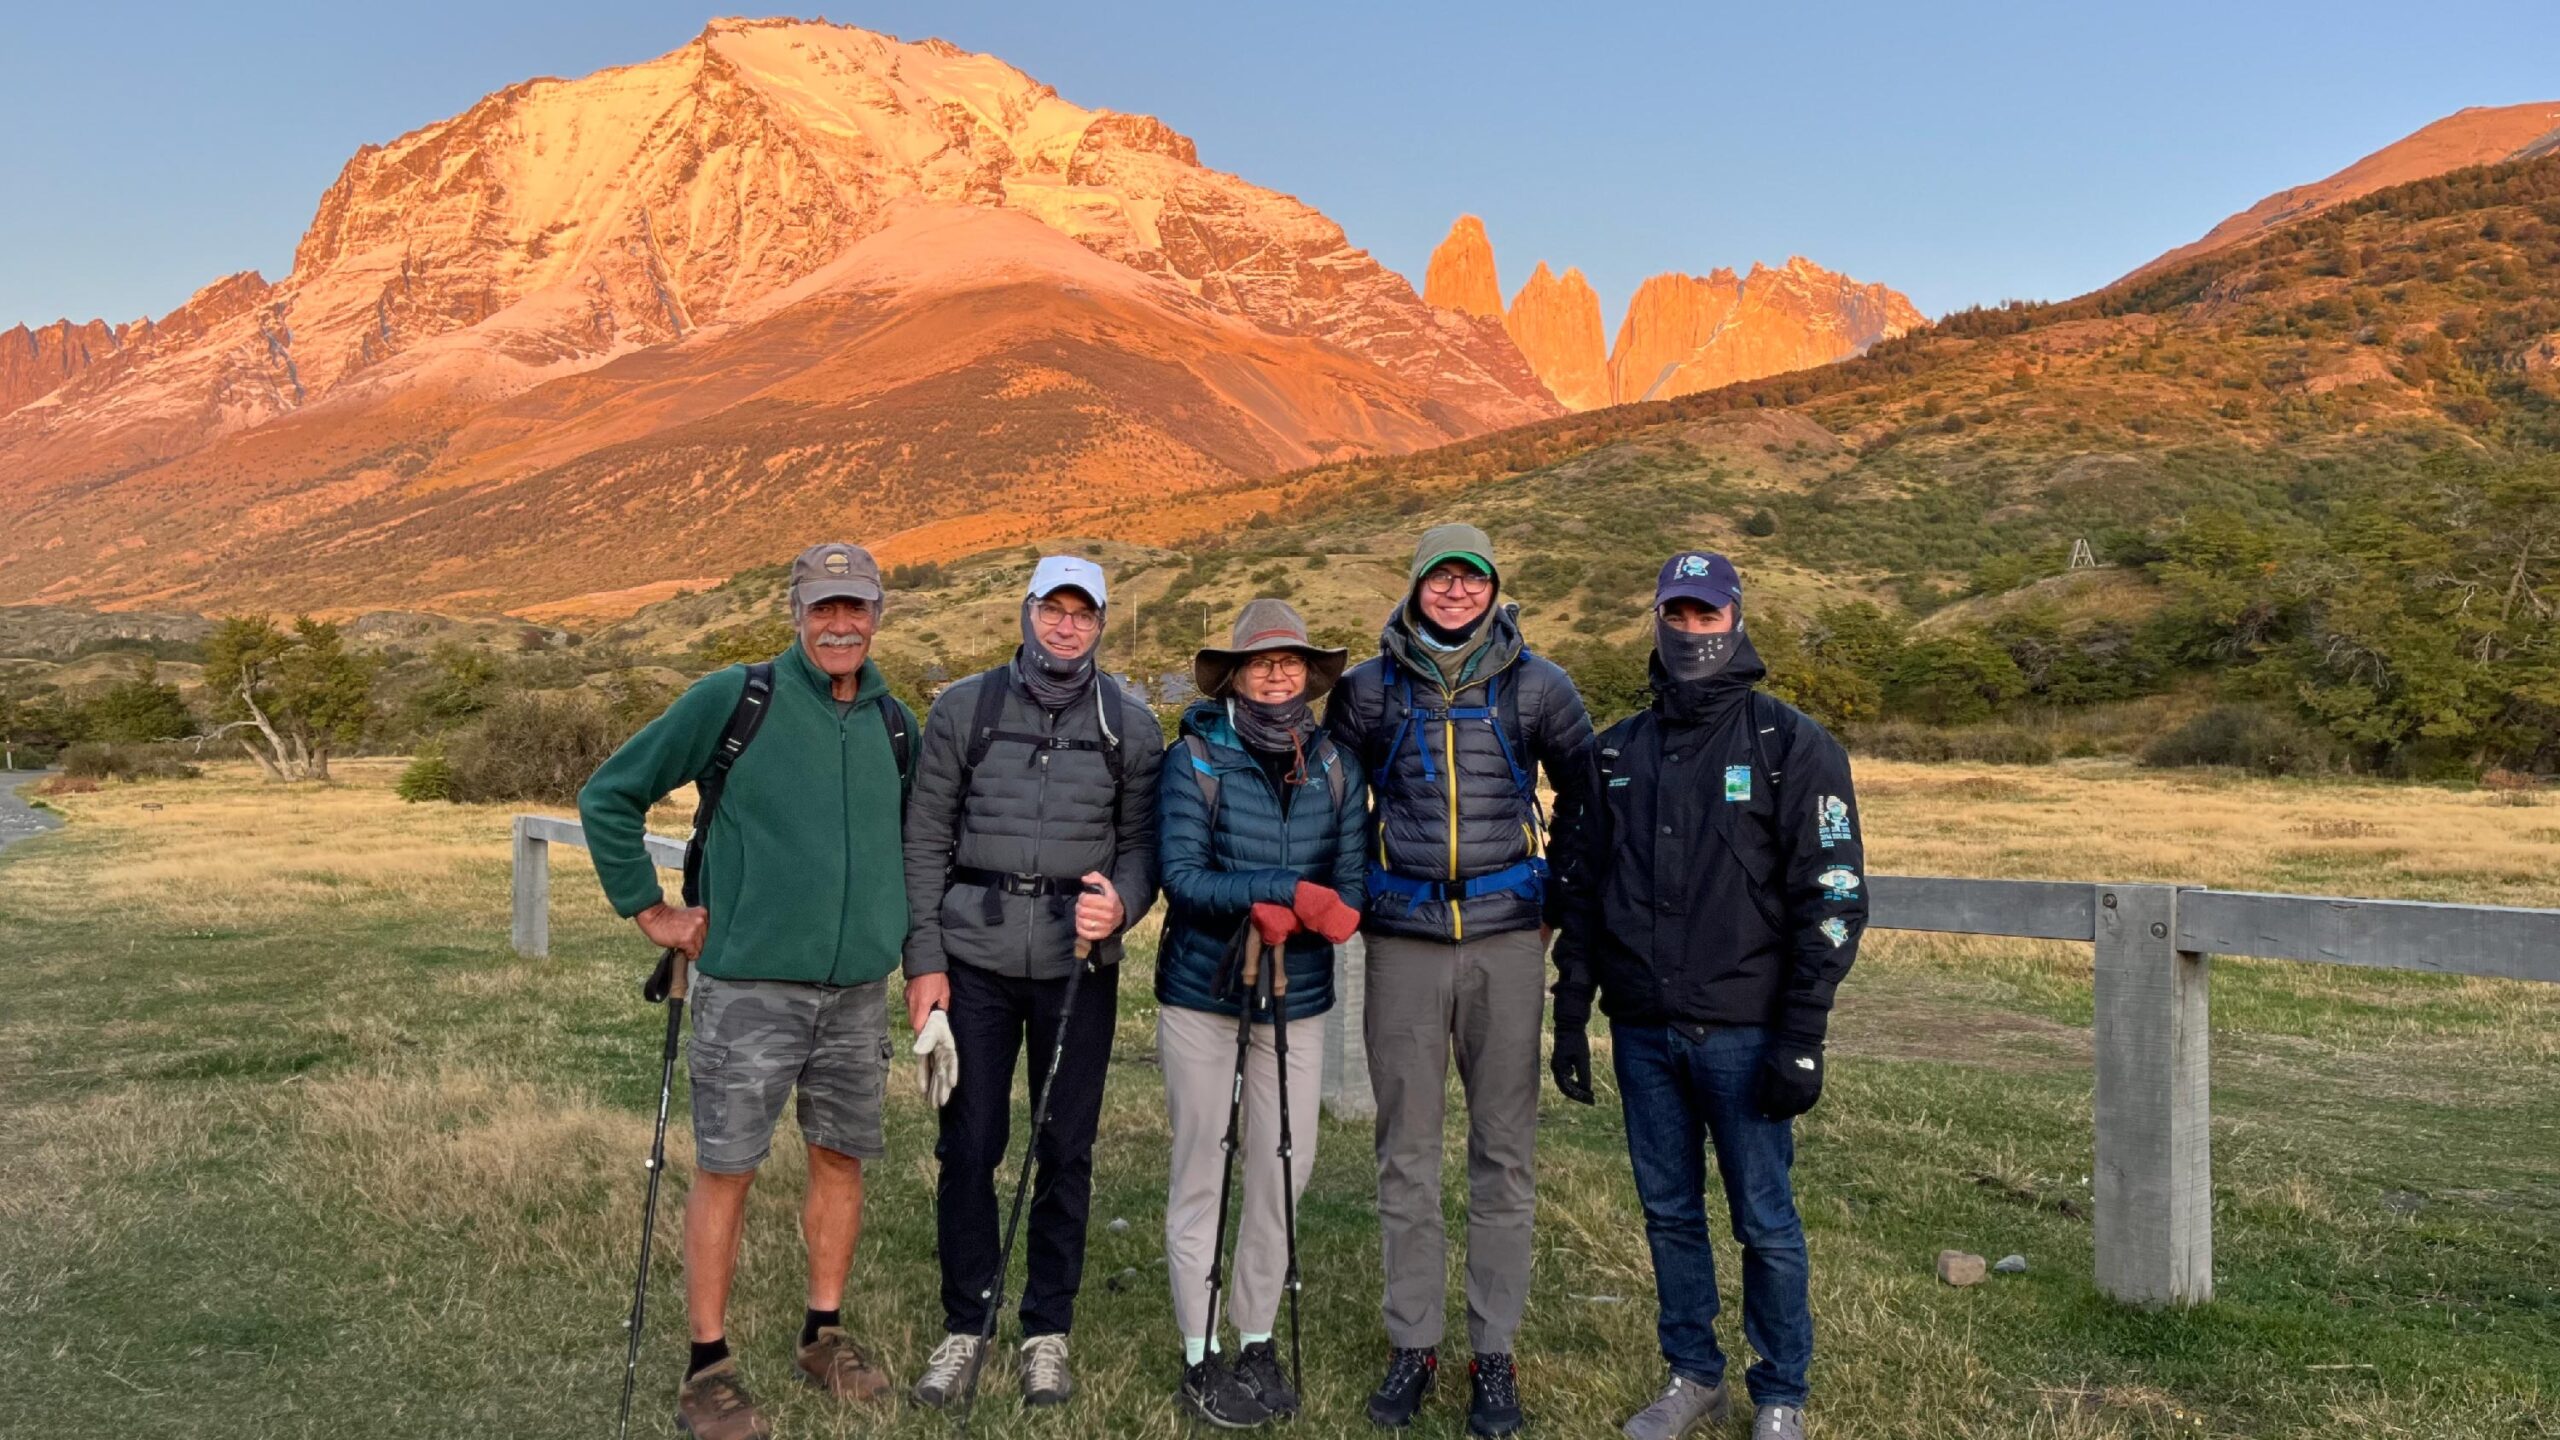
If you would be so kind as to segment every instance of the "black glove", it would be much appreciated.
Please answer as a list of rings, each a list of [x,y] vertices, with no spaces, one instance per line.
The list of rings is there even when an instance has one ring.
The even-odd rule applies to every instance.
[[[1820,1098],[1823,1080],[1823,1050],[1820,1043],[1774,1038],[1767,1047],[1761,1069],[1757,1097],[1760,1110],[1769,1118],[1783,1121],[1803,1114],[1813,1108]]]
[[[1551,1072],[1560,1094],[1569,1100],[1586,1106],[1595,1104],[1591,1078],[1589,1042],[1584,1024],[1560,1019],[1555,1030]]]

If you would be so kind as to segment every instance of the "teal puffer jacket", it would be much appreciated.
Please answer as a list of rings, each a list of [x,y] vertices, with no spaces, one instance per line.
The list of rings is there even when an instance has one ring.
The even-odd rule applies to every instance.
[[[1162,1005],[1234,1016],[1234,998],[1218,994],[1218,980],[1230,944],[1254,902],[1290,905],[1301,879],[1332,887],[1356,910],[1362,903],[1367,796],[1360,765],[1349,752],[1320,737],[1308,762],[1315,779],[1297,791],[1284,822],[1278,793],[1237,736],[1220,702],[1201,700],[1183,714],[1181,732],[1202,738],[1218,782],[1217,815],[1210,816],[1198,770],[1200,762],[1181,738],[1168,749],[1160,775],[1158,841],[1162,888],[1169,904],[1157,964],[1155,994]],[[1321,1013],[1332,1007],[1334,947],[1319,935],[1304,931],[1287,943],[1288,1011],[1292,1019]],[[1337,806],[1325,765],[1341,767],[1345,780]]]

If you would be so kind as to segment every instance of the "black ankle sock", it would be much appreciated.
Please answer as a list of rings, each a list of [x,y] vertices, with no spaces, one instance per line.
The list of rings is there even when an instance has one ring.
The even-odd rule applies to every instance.
[[[820,1328],[840,1325],[841,1313],[839,1309],[823,1310],[807,1309],[799,1343],[804,1347],[815,1342]]]
[[[707,1342],[697,1341],[691,1342],[691,1356],[687,1371],[688,1378],[730,1356],[730,1349],[724,1337]]]

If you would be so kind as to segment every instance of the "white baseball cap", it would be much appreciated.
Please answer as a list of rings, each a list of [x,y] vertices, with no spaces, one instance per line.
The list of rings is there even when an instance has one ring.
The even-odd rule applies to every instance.
[[[1042,599],[1062,588],[1071,588],[1081,591],[1098,607],[1107,606],[1107,599],[1104,572],[1098,564],[1082,557],[1058,555],[1040,559],[1032,573],[1027,593],[1031,599]]]

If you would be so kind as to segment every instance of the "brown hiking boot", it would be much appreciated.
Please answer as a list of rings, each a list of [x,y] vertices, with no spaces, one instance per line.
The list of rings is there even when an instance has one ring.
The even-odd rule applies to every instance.
[[[720,1360],[687,1378],[678,1392],[677,1428],[699,1440],[769,1440],[773,1432],[770,1423],[758,1413],[740,1378],[734,1356]]]
[[[820,1327],[813,1342],[798,1349],[796,1365],[801,1378],[843,1400],[874,1401],[888,1391],[891,1385],[890,1377],[838,1326]]]

